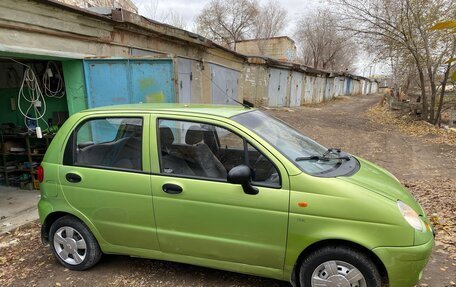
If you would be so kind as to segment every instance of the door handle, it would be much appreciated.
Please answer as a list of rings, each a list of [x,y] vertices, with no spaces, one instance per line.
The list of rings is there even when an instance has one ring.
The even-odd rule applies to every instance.
[[[72,183],[77,183],[81,181],[82,179],[80,175],[73,173],[67,173],[65,177],[66,177],[67,181],[68,181]]]
[[[167,193],[170,194],[180,194],[183,190],[181,186],[174,184],[165,184],[162,186],[162,190]]]

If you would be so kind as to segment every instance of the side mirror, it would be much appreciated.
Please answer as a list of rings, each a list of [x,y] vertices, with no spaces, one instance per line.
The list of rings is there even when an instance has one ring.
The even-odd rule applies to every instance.
[[[252,186],[251,183],[251,176],[252,176],[250,167],[246,165],[239,165],[234,167],[228,172],[227,179],[228,182],[234,184],[240,184],[243,188],[243,189],[246,194],[255,195],[259,193],[259,192],[258,188]]]

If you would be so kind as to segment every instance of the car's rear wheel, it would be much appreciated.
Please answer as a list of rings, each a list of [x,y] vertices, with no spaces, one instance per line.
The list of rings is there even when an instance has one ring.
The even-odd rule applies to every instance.
[[[304,287],[382,287],[381,277],[375,265],[368,256],[351,248],[335,246],[331,247],[328,246],[315,251],[310,254],[303,261],[300,271],[300,284]]]
[[[95,265],[100,259],[102,254],[98,243],[93,235],[85,224],[79,220],[71,216],[65,216],[58,219],[51,225],[50,232],[50,247],[53,253],[60,263],[69,269],[74,270],[85,270]]]

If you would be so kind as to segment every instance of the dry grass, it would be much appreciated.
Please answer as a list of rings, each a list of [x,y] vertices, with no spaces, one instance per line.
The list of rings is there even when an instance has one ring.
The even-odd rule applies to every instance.
[[[420,137],[426,137],[425,140],[434,143],[445,144],[452,146],[456,146],[456,132],[452,131],[452,130],[440,128],[421,120],[417,120],[408,115],[403,115],[395,113],[380,105],[376,105],[367,111],[367,115],[370,121],[384,126],[388,130],[398,130],[405,134]]]

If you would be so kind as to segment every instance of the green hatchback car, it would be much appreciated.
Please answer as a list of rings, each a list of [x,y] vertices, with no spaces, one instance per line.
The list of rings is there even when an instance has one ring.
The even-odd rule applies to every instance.
[[[325,148],[284,123],[256,109],[232,106],[158,104],[139,104],[92,109],[75,114],[66,121],[53,140],[37,172],[41,185],[41,199],[38,205],[42,229],[42,238],[62,265],[72,270],[88,269],[98,262],[102,254],[120,254],[180,262],[289,281],[295,286],[377,287],[382,286],[399,287],[412,286],[417,282],[432,250],[434,239],[433,232],[423,209],[393,175],[372,163],[339,150]]]

